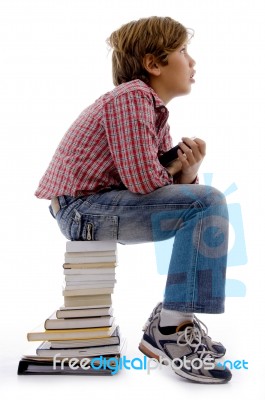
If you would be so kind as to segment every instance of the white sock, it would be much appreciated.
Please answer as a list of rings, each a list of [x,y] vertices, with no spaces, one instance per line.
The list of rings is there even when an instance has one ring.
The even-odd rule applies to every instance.
[[[160,327],[173,326],[177,326],[186,321],[193,321],[193,316],[195,315],[192,313],[185,313],[178,311],[174,310],[170,310],[162,308],[160,315]]]

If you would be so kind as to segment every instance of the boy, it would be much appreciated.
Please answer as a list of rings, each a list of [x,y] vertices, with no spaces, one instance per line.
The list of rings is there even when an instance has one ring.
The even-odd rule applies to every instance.
[[[112,56],[114,89],[101,97],[81,113],[61,141],[46,172],[43,177],[35,194],[40,198],[51,199],[50,211],[56,219],[63,234],[70,240],[116,240],[121,243],[159,241],[175,236],[163,303],[157,305],[147,321],[139,348],[145,354],[150,357],[170,359],[172,368],[180,376],[200,383],[222,383],[231,380],[231,372],[215,365],[214,358],[223,356],[226,350],[221,344],[213,341],[202,328],[194,313],[224,313],[224,294],[228,231],[228,214],[224,196],[214,188],[198,185],[197,175],[199,167],[204,158],[206,145],[202,139],[183,138],[179,145],[178,158],[166,168],[160,164],[159,157],[173,146],[169,131],[167,103],[173,98],[189,93],[194,82],[195,62],[186,51],[189,33],[184,26],[170,18],[152,17],[130,22],[111,34],[108,42],[113,50]]]

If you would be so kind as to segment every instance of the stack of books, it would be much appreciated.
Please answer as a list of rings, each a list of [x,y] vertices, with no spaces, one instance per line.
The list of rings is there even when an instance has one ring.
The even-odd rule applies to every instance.
[[[36,348],[36,355],[23,356],[19,363],[18,374],[72,374],[113,375],[113,371],[117,372],[117,367],[120,357],[125,345],[125,341],[121,339],[120,330],[113,315],[112,298],[115,282],[115,269],[117,265],[117,242],[83,241],[67,241],[63,267],[64,277],[63,290],[64,304],[53,312],[45,321],[43,325],[33,330],[27,334],[28,341],[39,341],[43,342]]]

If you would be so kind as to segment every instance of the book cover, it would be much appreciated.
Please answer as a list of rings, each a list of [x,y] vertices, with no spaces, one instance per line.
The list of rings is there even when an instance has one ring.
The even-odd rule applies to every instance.
[[[87,317],[77,318],[60,319],[56,318],[56,311],[44,322],[44,327],[46,330],[67,329],[72,329],[89,328],[104,327],[111,326],[114,321],[114,317],[112,316]]]
[[[115,362],[110,360],[109,365],[100,365],[99,362],[94,362],[92,366],[93,357],[90,359],[83,356],[78,358],[77,356],[73,358],[74,364],[71,362],[71,358],[69,358],[68,362],[62,362],[62,357],[57,359],[55,363],[53,358],[35,355],[26,355],[28,356],[23,356],[19,362],[17,372],[18,375],[95,375],[93,376],[102,375],[113,375],[113,369],[111,366],[115,367]],[[119,362],[120,354],[114,354],[110,356]],[[82,364],[82,360],[84,361],[85,358],[85,364]]]
[[[86,347],[96,347],[108,345],[116,345],[120,344],[120,340],[121,336],[119,325],[116,328],[111,335],[111,336],[99,338],[83,339],[75,340],[59,341],[61,340],[52,341],[52,340],[47,342],[50,343],[50,348],[53,349],[77,348]]]
[[[66,252],[81,252],[100,251],[116,251],[117,247],[117,245],[116,241],[67,241],[66,244]]]
[[[59,367],[55,369],[52,361],[45,361],[47,362],[23,359],[19,361],[17,373],[19,375],[88,375],[97,376],[99,375],[112,376],[113,374],[112,370],[108,368],[102,368],[98,369],[92,368],[86,369],[82,368],[74,369],[69,367],[69,365],[65,364],[63,369]]]
[[[101,295],[96,295],[76,296],[65,296],[64,299],[64,306],[67,307],[75,307],[86,306],[84,307],[91,306],[95,307],[98,306],[111,306],[112,304],[112,299],[111,294],[103,294]]]
[[[92,317],[105,316],[110,315],[108,316],[113,316],[113,308],[111,307],[100,307],[98,308],[73,309],[60,309],[56,311],[56,316],[58,319],[65,318],[77,318]]]
[[[109,294],[113,293],[113,288],[111,287],[104,287],[102,288],[96,288],[76,289],[63,289],[63,296],[65,297],[69,297],[73,296],[76,297],[81,296],[98,295],[103,294],[101,295]]]
[[[71,340],[86,339],[108,337],[112,335],[116,328],[115,324],[111,325],[113,326],[108,327],[94,328],[72,329],[45,330],[42,325],[36,328],[27,334],[27,341],[40,341],[63,340]]]
[[[86,347],[74,348],[65,348],[59,350],[60,356],[67,357],[94,357],[102,355],[103,356],[117,354],[120,352],[121,345],[117,344],[118,345],[109,345],[90,347],[91,346]],[[36,350],[37,355],[43,356],[52,357],[58,353],[58,349],[51,349],[51,342],[43,342]]]

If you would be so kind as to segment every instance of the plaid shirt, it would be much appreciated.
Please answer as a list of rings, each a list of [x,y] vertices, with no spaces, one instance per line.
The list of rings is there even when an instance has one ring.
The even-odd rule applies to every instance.
[[[86,195],[97,192],[107,188],[124,187],[135,193],[148,194],[156,189],[173,183],[173,179],[159,161],[157,157],[172,147],[172,142],[167,121],[168,117],[168,111],[164,104],[150,87],[140,80],[135,80],[120,85],[104,95],[83,111],[63,137],[35,193],[38,198],[50,199],[55,196],[65,195],[76,196]]]

